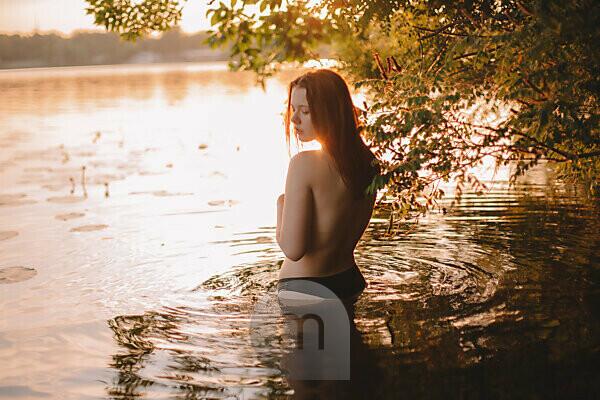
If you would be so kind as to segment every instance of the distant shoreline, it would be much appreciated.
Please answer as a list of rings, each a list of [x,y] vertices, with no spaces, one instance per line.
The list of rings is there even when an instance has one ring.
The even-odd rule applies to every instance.
[[[206,42],[209,36],[205,31],[191,35],[185,34],[174,28],[157,38],[144,38],[134,42],[122,40],[117,33],[80,32],[68,37],[51,34],[26,36],[12,35],[0,35],[0,70],[42,68],[143,64],[229,61],[229,50],[224,48],[212,49]]]
[[[97,64],[83,64],[61,65],[28,66],[16,66],[12,67],[0,66],[0,73],[9,71],[13,72],[22,71],[31,71],[49,69],[55,70],[58,69],[81,68],[85,68],[121,66],[138,66],[161,65],[188,64],[192,65],[195,64],[221,64],[226,65],[229,59],[208,59],[204,60],[180,61],[175,60],[171,61],[141,62],[132,62]]]
[[[94,70],[95,73],[100,69],[112,70],[117,67],[130,69],[134,72],[142,69],[146,71],[152,67],[158,71],[163,71],[176,68],[174,67],[189,66],[191,70],[219,70],[228,71],[227,60],[220,61],[208,60],[206,61],[182,61],[164,62],[142,63],[126,63],[104,64],[90,64],[78,65],[56,66],[30,67],[0,68],[0,75],[7,74],[34,72],[42,72],[45,70],[56,72],[73,70],[77,69],[79,72],[83,69]],[[207,68],[193,68],[195,67],[209,67]]]

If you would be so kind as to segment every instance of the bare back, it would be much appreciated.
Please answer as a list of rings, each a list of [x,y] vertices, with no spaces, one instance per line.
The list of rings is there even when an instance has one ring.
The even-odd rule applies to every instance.
[[[285,258],[278,278],[317,276],[328,276],[345,270],[355,264],[353,252],[369,222],[372,213],[376,195],[361,198],[357,200],[352,198],[351,192],[345,185],[330,156],[323,151],[310,151],[311,155],[308,159],[311,163],[313,173],[310,174],[310,182],[313,196],[312,217],[308,249],[302,258],[296,261]]]

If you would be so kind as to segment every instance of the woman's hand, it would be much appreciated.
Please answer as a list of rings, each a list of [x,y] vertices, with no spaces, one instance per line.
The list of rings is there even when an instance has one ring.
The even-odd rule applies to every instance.
[[[278,197],[277,202],[278,205],[284,203],[284,196],[286,195],[282,194]]]

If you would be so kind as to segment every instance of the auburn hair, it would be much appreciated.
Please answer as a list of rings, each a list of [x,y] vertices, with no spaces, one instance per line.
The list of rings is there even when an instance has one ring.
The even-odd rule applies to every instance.
[[[356,199],[366,195],[366,189],[373,179],[380,171],[374,155],[362,139],[361,134],[362,129],[358,119],[358,110],[353,104],[347,84],[339,74],[327,69],[320,69],[305,73],[291,82],[288,91],[288,97],[287,110],[285,114],[285,129],[286,141],[289,153],[290,139],[290,124],[292,116],[291,107],[291,95],[294,88],[306,88],[306,95],[312,122],[317,134],[317,138],[323,148],[332,158],[345,184],[353,194]]]

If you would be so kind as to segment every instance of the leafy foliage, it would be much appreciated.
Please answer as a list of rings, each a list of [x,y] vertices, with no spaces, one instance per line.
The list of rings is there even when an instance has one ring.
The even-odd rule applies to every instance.
[[[89,5],[86,9],[86,14],[91,14],[95,16],[95,24],[105,27],[107,30],[120,33],[123,38],[130,40],[134,40],[146,34],[156,31],[164,31],[177,24],[181,19],[181,14],[182,8],[178,1],[166,0],[85,0]]]
[[[228,4],[211,2],[213,7],[208,14],[215,29],[208,39],[213,46],[231,43],[231,68],[256,71],[260,77],[269,76],[285,62],[320,58],[324,43],[347,76],[368,95],[369,104],[365,106],[365,139],[374,147],[384,172],[373,180],[370,191],[386,187],[400,210],[426,212],[445,194],[438,188],[440,182],[455,178],[457,185],[456,196],[460,197],[465,183],[482,191],[485,187],[469,170],[487,158],[495,158],[497,165],[514,165],[511,181],[542,161],[556,165],[560,178],[585,182],[592,188],[599,188],[600,152],[599,111],[600,3],[593,0],[463,0],[327,0],[309,2],[297,0],[232,0]],[[123,21],[122,8],[107,8],[108,3],[129,4],[129,1],[86,0],[95,7],[96,21],[129,37],[176,22],[175,14],[145,14],[132,29],[118,21]],[[177,0],[145,0],[146,8],[155,9],[151,4],[169,5],[169,10],[179,10]]]

